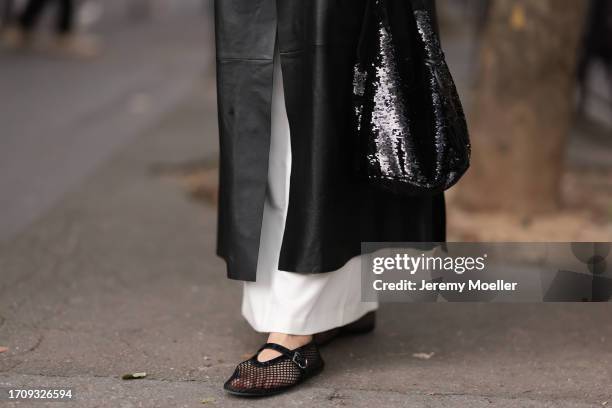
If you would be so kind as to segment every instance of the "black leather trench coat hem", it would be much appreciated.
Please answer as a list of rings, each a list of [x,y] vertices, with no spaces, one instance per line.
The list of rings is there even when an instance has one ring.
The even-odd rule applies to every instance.
[[[287,112],[290,126],[292,162],[288,212],[279,262],[279,270],[300,273],[323,273],[337,270],[361,251],[361,242],[444,242],[446,237],[444,196],[402,197],[376,190],[355,179],[351,162],[357,153],[352,123],[352,74],[367,0],[215,0],[217,61],[217,82],[220,143],[220,176],[217,240],[217,254],[226,260],[228,278],[249,281],[256,280],[257,263],[267,181],[270,129],[274,47],[277,41],[280,52]],[[410,0],[388,0],[394,12],[409,12]]]

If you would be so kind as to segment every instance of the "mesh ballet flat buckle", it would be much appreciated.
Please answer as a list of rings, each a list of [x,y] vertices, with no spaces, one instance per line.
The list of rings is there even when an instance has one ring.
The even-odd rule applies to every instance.
[[[293,356],[292,361],[294,363],[300,368],[302,369],[306,369],[307,365],[307,359],[303,359],[300,353],[296,351]],[[303,361],[303,364],[300,362]]]

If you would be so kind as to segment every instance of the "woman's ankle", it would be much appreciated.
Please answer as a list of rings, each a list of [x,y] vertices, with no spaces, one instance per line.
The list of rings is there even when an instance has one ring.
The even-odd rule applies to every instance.
[[[301,347],[309,343],[313,340],[313,335],[293,335],[281,333],[270,333],[267,342],[281,345],[291,350]],[[267,361],[279,356],[281,354],[274,350],[265,349],[259,354],[258,359],[260,361]]]
[[[313,335],[294,335],[282,333],[270,333],[268,338],[268,342],[272,343],[276,343],[284,346],[290,349],[297,348],[307,344],[312,341]]]

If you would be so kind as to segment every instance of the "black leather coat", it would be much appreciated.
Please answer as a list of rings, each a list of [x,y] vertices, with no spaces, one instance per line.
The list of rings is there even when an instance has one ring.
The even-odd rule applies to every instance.
[[[359,253],[361,241],[445,241],[445,207],[443,194],[427,197],[402,197],[378,191],[355,180],[351,164],[355,146],[351,122],[352,71],[366,0],[215,0],[216,28],[218,104],[220,136],[220,190],[217,253],[227,261],[229,278],[255,281],[268,169],[274,45],[278,38],[291,136],[292,164],[289,206],[279,265],[280,270],[302,273],[318,273],[336,270]],[[399,12],[405,12],[409,0],[392,0]]]

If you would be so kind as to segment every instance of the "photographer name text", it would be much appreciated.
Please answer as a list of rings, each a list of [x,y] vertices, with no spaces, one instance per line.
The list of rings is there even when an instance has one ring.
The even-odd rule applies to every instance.
[[[474,280],[469,280],[465,282],[434,282],[426,280],[416,281],[406,280],[402,280],[395,282],[386,282],[382,280],[373,280],[373,287],[375,291],[382,291],[437,292],[452,292],[463,293],[466,291],[517,291],[518,282],[507,282],[503,280],[490,281]]]

